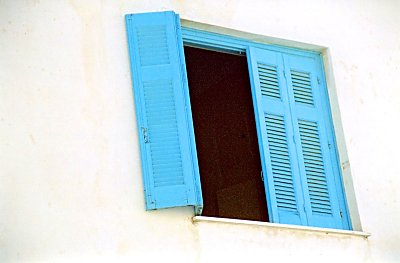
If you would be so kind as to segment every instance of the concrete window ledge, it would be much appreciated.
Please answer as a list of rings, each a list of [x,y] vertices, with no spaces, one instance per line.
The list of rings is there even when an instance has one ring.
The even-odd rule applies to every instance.
[[[225,218],[221,218],[202,216],[194,216],[191,220],[195,223],[202,222],[219,223],[228,224],[247,225],[278,229],[285,229],[297,231],[315,232],[319,233],[330,234],[344,235],[353,236],[357,236],[367,238],[372,234],[366,232],[346,230],[333,229],[325,228],[313,227],[292,225],[271,223],[267,222],[263,222],[247,220],[231,219]]]

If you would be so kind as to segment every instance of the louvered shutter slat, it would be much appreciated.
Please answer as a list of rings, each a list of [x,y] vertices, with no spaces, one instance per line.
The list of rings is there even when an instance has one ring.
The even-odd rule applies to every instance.
[[[136,112],[139,131],[139,142],[141,153],[142,169],[147,209],[153,209],[178,206],[192,205],[198,207],[202,207],[202,202],[196,153],[194,147],[193,132],[186,78],[186,74],[184,70],[183,45],[180,33],[179,17],[174,12],[159,12],[142,14],[126,15],[126,21]]]
[[[277,206],[278,210],[288,210],[293,213],[298,213],[297,203],[295,195],[294,185],[292,172],[292,168],[290,164],[290,158],[287,139],[287,135],[283,116],[265,114],[265,122],[267,134],[268,146],[270,157],[270,162],[273,180],[273,186],[275,190]],[[284,166],[281,165],[281,161],[284,161],[288,164]],[[274,136],[272,140],[270,138],[271,134]],[[275,156],[279,156],[281,158],[275,158]]]
[[[275,66],[261,63],[258,63],[257,66],[258,71],[259,83],[261,90],[262,95],[265,96],[272,98],[280,99],[280,91],[278,79],[277,70]]]
[[[307,105],[312,105],[314,104],[312,91],[311,84],[310,75],[306,72],[301,72],[293,70],[290,71],[294,98],[295,102]]]

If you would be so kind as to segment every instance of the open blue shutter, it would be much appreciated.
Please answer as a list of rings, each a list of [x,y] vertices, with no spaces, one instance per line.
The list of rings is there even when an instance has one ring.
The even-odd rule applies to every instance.
[[[325,113],[330,109],[323,104],[327,102],[327,95],[323,90],[324,86],[317,82],[321,82],[318,71],[318,63],[314,58],[292,55],[284,55],[285,70],[287,78],[292,120],[298,157],[306,211],[308,224],[310,226],[345,229],[349,227],[345,221],[347,216],[342,214],[345,212],[344,205],[339,203],[343,198],[341,188],[341,178],[339,174],[337,161],[331,158],[333,156],[330,151],[335,151],[335,142],[328,136],[333,133],[331,122],[325,118],[330,115]]]
[[[153,13],[126,15],[126,21],[136,112],[145,192],[146,208],[151,209],[192,205],[201,210],[202,204],[198,165],[195,148],[188,90],[183,51],[183,44],[180,29],[179,17],[173,12]]]
[[[252,87],[252,91],[261,156],[267,200],[268,209],[271,222],[302,225],[306,225],[306,220],[303,205],[302,192],[300,184],[296,150],[293,143],[293,131],[285,79],[283,73],[283,59],[281,53],[250,47],[248,51],[249,69]]]

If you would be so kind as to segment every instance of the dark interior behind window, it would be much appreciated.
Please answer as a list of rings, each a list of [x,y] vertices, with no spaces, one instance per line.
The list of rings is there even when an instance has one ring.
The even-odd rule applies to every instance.
[[[264,221],[268,221],[268,216],[264,185],[261,178],[261,166],[250,84],[246,57],[190,47],[185,47],[185,54],[197,150],[204,203],[203,215],[207,216]]]

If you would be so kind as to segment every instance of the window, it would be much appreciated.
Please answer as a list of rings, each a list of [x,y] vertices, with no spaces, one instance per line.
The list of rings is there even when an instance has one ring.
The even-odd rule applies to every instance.
[[[249,97],[253,115],[247,115],[248,109],[242,111],[249,124],[236,126],[248,131],[240,135],[251,141],[254,136],[259,151],[256,155],[259,161],[244,173],[259,179],[239,181],[226,191],[219,191],[217,204],[225,207],[216,215],[291,224],[341,229],[350,229],[350,220],[348,216],[337,155],[328,99],[320,56],[316,53],[266,45],[241,39],[181,28],[179,16],[172,12],[126,15],[129,48],[140,145],[146,204],[147,210],[179,206],[194,206],[196,215],[201,214],[203,209],[202,187],[207,188],[200,172],[196,140],[203,140],[195,131],[202,129],[190,104],[195,94],[188,85],[183,43],[187,53],[200,53],[208,62],[212,55],[197,48],[242,55],[242,59],[234,59],[227,54],[226,59],[232,59],[232,63],[246,63],[249,95],[238,95],[236,98]],[[245,212],[234,213],[235,207],[230,203],[237,199],[259,199],[260,193],[266,198],[253,204],[259,212],[253,214],[248,208]],[[214,139],[224,136],[219,132],[207,131],[205,136]],[[199,111],[219,111],[225,107],[210,106]],[[226,120],[219,118],[218,122],[235,122],[236,118],[226,114]],[[213,204],[204,197],[204,212]],[[236,179],[223,176],[227,184]],[[200,60],[193,58],[188,65]],[[208,165],[215,170],[220,166]],[[241,105],[250,104],[244,99]],[[229,105],[224,104],[226,109],[229,114]],[[191,66],[191,71],[196,71],[196,67]],[[199,148],[199,153],[208,151]],[[243,198],[239,195],[247,190]],[[264,213],[265,220],[259,215]],[[206,119],[203,123],[214,120]],[[228,145],[234,145],[233,140]]]

